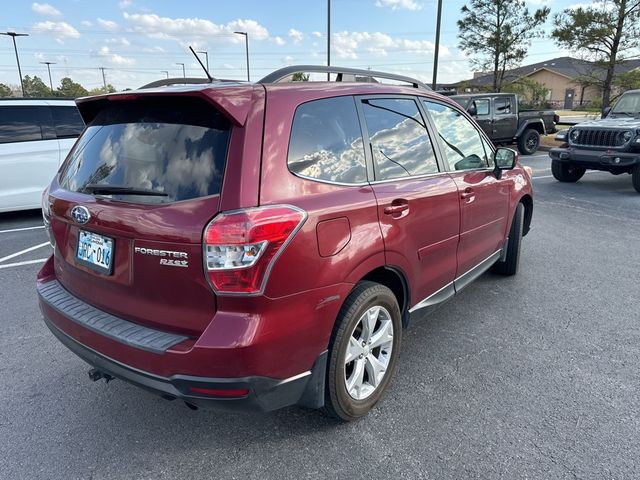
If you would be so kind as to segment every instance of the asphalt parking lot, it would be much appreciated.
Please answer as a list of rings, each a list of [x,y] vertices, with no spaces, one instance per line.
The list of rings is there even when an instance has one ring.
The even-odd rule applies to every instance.
[[[246,415],[190,410],[178,402],[167,402],[120,381],[91,383],[87,376],[88,366],[63,347],[44,326],[36,302],[34,279],[43,259],[50,253],[38,212],[0,215],[0,280],[2,305],[0,327],[0,479],[261,478],[446,478],[627,479],[640,477],[640,247],[640,196],[633,190],[630,177],[588,172],[578,184],[561,184],[552,179],[547,156],[543,153],[522,160],[534,169],[535,202],[532,232],[524,240],[520,274],[507,279],[488,273],[432,315],[415,319],[404,335],[400,365],[387,396],[366,419],[352,424],[337,424],[312,411],[292,408],[265,415]]]

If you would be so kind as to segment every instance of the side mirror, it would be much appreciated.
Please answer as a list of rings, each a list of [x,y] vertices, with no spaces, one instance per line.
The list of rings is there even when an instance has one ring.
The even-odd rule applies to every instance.
[[[467,108],[467,113],[472,116],[475,117],[477,116],[477,106],[475,102],[476,101],[472,101],[470,105]]]
[[[511,170],[515,167],[518,161],[519,157],[518,153],[512,149],[506,148],[498,148],[495,153],[494,157],[495,165],[495,171],[497,179],[501,178],[502,171]]]
[[[613,107],[607,107],[603,110],[602,117],[602,118],[606,118],[609,114],[612,108]]]

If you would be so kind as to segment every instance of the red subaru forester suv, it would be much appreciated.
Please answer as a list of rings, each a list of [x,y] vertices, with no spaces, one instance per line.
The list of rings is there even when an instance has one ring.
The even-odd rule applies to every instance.
[[[528,232],[532,214],[531,179],[512,150],[495,147],[460,106],[412,79],[370,71],[305,66],[280,69],[256,84],[218,83],[160,87],[80,99],[76,102],[87,127],[43,196],[43,217],[54,252],[38,274],[37,289],[45,323],[62,343],[92,366],[91,379],[120,378],[170,399],[182,399],[189,405],[267,411],[291,405],[321,408],[339,419],[352,420],[365,415],[384,394],[400,355],[402,330],[409,323],[409,313],[428,309],[446,300],[491,267],[507,276],[517,272],[522,237]],[[295,72],[333,72],[336,81],[289,82]],[[410,82],[407,87],[371,81],[371,77]]]

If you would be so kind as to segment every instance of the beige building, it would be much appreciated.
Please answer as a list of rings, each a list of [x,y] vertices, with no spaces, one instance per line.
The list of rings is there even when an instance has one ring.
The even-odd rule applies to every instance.
[[[596,76],[599,78],[604,75],[604,69],[586,61],[569,57],[562,57],[521,67],[507,72],[505,76],[505,83],[510,83],[523,78],[528,78],[545,86],[549,91],[547,100],[554,108],[573,109],[599,100],[602,95],[602,89],[596,86],[586,86],[580,83],[580,77]],[[485,74],[475,74],[473,79],[446,86],[455,88],[460,92],[474,92],[491,90],[493,83],[493,76]],[[617,71],[620,73],[640,68],[640,59],[625,62],[617,67]]]

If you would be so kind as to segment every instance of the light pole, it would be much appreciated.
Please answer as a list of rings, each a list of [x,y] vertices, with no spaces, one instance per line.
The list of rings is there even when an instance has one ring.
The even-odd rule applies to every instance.
[[[12,32],[0,32],[1,35],[6,35],[12,37],[16,58],[18,71],[19,73],[21,88],[23,97],[26,97],[25,93],[22,75],[20,65],[16,42],[15,38],[21,36],[30,36],[27,34]]]
[[[245,35],[246,57],[247,80],[248,81],[250,81],[250,76],[249,55],[249,47],[248,36],[248,32],[235,31],[234,34]]]
[[[50,86],[52,94],[53,96],[53,89],[51,73],[50,69],[50,65],[55,64],[57,63],[55,62],[43,61],[45,62],[38,62],[41,64],[46,64],[47,66],[49,79],[50,81]]]
[[[164,70],[162,71],[161,72],[161,73],[165,73],[166,75],[167,80],[169,77],[169,71]]]
[[[187,79],[186,78],[185,65],[186,64],[182,63],[177,62],[176,65],[180,65],[182,66],[183,74],[183,78]]]
[[[207,71],[209,71],[209,67],[208,52],[206,51],[199,51],[196,53],[200,53],[205,55],[206,59],[206,67]]]
[[[442,10],[442,0],[438,0],[437,18],[436,31],[435,45],[434,56],[433,77],[432,82],[432,89],[435,90],[437,89],[437,77],[439,53],[440,37],[441,20]]]
[[[328,68],[331,65],[330,60],[330,55],[331,33],[331,0],[327,0],[327,64]],[[331,80],[330,79],[330,75],[331,74],[327,73],[327,81]]]

